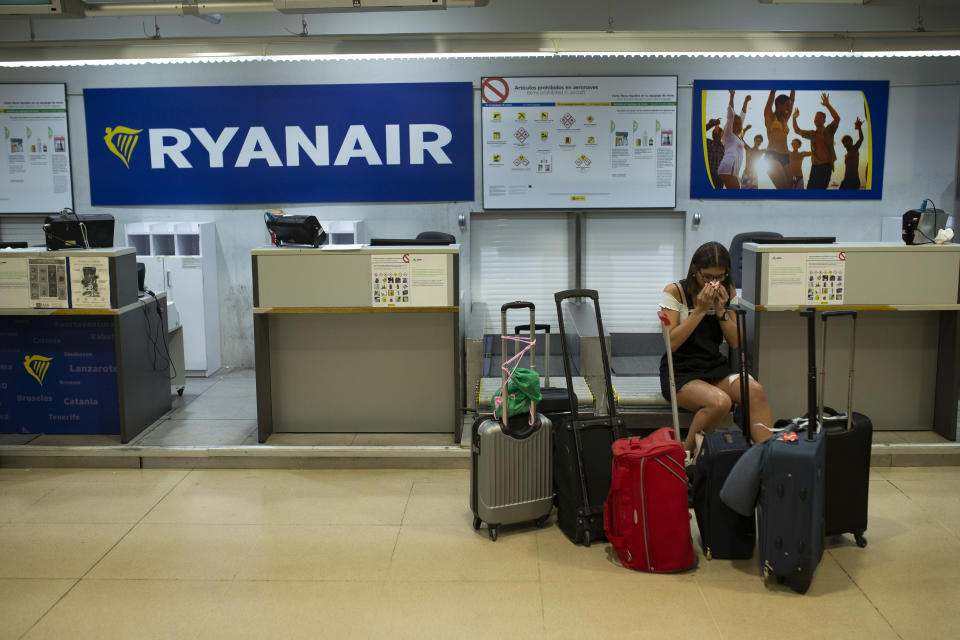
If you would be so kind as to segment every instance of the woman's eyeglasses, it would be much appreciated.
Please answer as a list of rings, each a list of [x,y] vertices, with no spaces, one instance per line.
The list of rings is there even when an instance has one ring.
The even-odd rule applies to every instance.
[[[702,279],[706,282],[710,282],[721,281],[725,279],[728,274],[724,273],[719,275],[708,274],[701,271],[699,273]]]

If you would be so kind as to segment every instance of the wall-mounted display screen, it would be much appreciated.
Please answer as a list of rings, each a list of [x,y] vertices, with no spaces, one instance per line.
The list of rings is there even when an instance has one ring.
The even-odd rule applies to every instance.
[[[3,146],[0,150],[0,213],[15,213],[34,214],[55,213],[73,205],[66,100],[66,88],[64,84],[0,84],[0,128],[3,134]]]
[[[673,208],[676,204],[676,133],[677,77],[610,77],[483,77],[481,83],[483,206],[487,209]]]

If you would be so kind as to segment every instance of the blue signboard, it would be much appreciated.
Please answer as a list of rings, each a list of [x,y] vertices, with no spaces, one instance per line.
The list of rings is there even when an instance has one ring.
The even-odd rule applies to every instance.
[[[882,193],[889,86],[885,81],[696,80],[693,89],[690,197],[718,199],[784,199],[849,200],[882,199]]]
[[[120,427],[114,323],[112,318],[75,316],[53,317],[22,316],[8,317],[0,336],[0,433],[81,433],[120,434]]]
[[[83,90],[92,205],[247,204],[275,204],[305,202],[382,202],[467,201],[474,200],[473,100],[470,82],[435,83],[190,87]]]

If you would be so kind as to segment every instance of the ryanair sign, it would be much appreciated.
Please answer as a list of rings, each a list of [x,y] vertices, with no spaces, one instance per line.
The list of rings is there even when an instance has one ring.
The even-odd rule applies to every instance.
[[[473,104],[471,83],[415,83],[407,84],[307,85],[106,89],[86,89],[84,97],[92,206],[176,204],[263,204],[309,202],[390,202],[467,201],[474,200]]]

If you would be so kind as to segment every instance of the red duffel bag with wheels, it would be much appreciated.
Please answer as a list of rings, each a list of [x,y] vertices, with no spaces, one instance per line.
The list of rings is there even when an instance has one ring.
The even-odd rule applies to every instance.
[[[670,428],[662,428],[645,438],[632,437],[616,440],[613,445],[612,483],[604,511],[606,537],[617,552],[624,566],[636,570],[659,573],[677,572],[691,568],[696,560],[690,529],[684,447]]]

